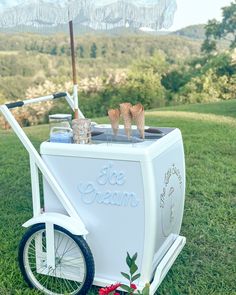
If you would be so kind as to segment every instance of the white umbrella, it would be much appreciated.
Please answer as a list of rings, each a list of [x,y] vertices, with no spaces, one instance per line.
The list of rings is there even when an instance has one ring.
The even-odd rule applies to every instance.
[[[72,61],[74,88],[74,97],[75,101],[76,117],[78,116],[78,106],[77,85],[74,46],[73,29],[73,20],[83,26],[87,26],[96,29],[104,30],[116,27],[148,28],[156,30],[163,28],[167,28],[172,25],[175,12],[177,7],[176,0],[1,0],[0,5],[0,28],[7,30],[23,25],[27,32],[27,26],[41,27],[56,26],[60,24],[70,23],[70,30],[72,57]]]
[[[172,24],[175,11],[176,11],[176,0],[56,0],[5,0],[0,2],[0,27],[4,27],[6,28],[21,25],[33,25],[37,26],[62,24],[74,19],[81,24],[96,29],[105,29],[120,26],[129,26],[137,28],[144,27],[148,27],[157,30],[163,28],[168,28]]]

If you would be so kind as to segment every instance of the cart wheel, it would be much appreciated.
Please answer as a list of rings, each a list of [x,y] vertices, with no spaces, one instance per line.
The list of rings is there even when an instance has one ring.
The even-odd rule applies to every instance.
[[[19,263],[22,274],[29,287],[38,289],[39,290],[46,294],[55,295],[69,294],[67,295],[87,294],[87,293],[91,286],[94,278],[94,262],[92,254],[85,240],[80,236],[75,236],[63,228],[55,225],[54,228],[55,254],[55,269],[47,269],[46,246],[46,235],[45,224],[38,224],[29,229],[22,238],[19,248]]]

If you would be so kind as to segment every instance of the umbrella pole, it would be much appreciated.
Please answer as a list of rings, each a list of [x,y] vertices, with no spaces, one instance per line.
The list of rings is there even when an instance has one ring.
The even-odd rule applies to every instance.
[[[73,26],[73,21],[69,21],[70,38],[71,52],[72,64],[73,82],[74,87],[73,92],[74,103],[75,113],[75,119],[77,119],[79,118],[78,105],[78,88],[77,79],[76,68],[75,51],[74,37]]]

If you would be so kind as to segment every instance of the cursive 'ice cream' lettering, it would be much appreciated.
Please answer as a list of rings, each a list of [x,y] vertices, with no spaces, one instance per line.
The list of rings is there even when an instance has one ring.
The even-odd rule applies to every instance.
[[[103,167],[101,171],[97,180],[98,184],[103,185],[109,184],[114,185],[124,185],[126,181],[125,175],[124,172],[120,171],[117,171],[113,169],[113,165],[111,163],[104,167]]]
[[[91,204],[95,203],[107,205],[112,205],[126,207],[130,206],[133,207],[137,207],[139,204],[139,200],[137,197],[136,193],[132,192],[122,191],[121,188],[126,182],[126,177],[124,172],[114,170],[112,163],[110,163],[102,168],[96,181],[92,182],[80,183],[78,187],[82,201],[86,204]],[[109,189],[105,191],[101,189],[106,185],[114,187],[114,190]]]

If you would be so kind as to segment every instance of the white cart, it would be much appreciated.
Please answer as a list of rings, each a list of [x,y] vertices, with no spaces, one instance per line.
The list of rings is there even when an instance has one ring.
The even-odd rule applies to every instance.
[[[184,208],[185,188],[185,165],[183,143],[181,133],[177,128],[147,128],[145,141],[135,140],[123,141],[122,130],[120,139],[108,135],[112,129],[107,125],[98,125],[93,127],[93,141],[91,145],[81,145],[44,142],[41,146],[41,157],[37,152],[10,112],[10,108],[19,107],[26,104],[65,96],[72,106],[72,100],[67,93],[60,93],[47,97],[0,106],[1,111],[30,154],[34,217],[22,226],[30,228],[21,241],[19,252],[20,267],[23,275],[30,287],[36,288],[47,294],[86,294],[91,285],[104,286],[118,282],[124,283],[119,271],[126,271],[125,259],[127,251],[131,254],[138,253],[137,263],[141,276],[137,284],[139,289],[143,288],[147,282],[151,283],[151,295],[155,292],[187,241],[180,234]],[[44,211],[41,210],[38,169],[42,172],[44,188]]]

